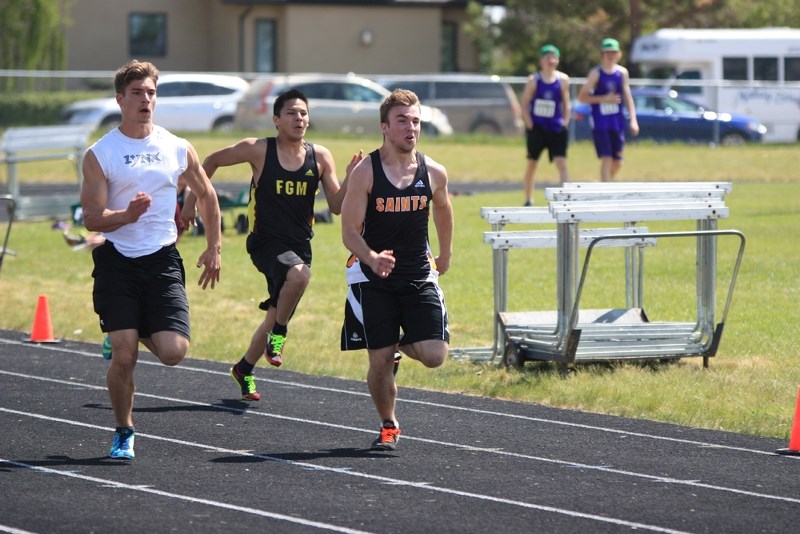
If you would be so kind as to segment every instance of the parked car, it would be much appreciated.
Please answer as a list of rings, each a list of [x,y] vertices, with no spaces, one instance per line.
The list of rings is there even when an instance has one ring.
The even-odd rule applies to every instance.
[[[352,75],[318,74],[262,76],[252,82],[250,88],[238,103],[234,124],[237,129],[246,130],[273,131],[273,104],[278,95],[292,88],[302,91],[309,99],[310,130],[322,132],[365,133],[380,133],[380,105],[391,92],[376,83],[365,78]],[[446,115],[438,109],[423,104],[421,111],[422,130],[429,135],[450,135],[453,131]]]
[[[438,74],[434,75],[402,75],[377,77],[376,81],[388,89],[405,88],[414,91],[423,103],[439,108],[446,113],[455,132],[513,135],[521,135],[524,130],[520,104],[517,95],[509,84],[503,82],[496,76],[456,74]]]
[[[735,145],[747,142],[761,142],[767,130],[758,120],[751,117],[713,111],[689,98],[681,96],[676,92],[660,89],[632,89],[632,95],[634,99],[640,132],[638,139],[648,139],[667,142],[712,143],[717,142],[726,145]],[[592,139],[591,124],[591,110],[589,104],[578,103],[573,105],[572,115],[576,140]],[[715,128],[718,128],[718,137],[715,136]]]
[[[225,75],[180,73],[182,74],[165,74],[158,77],[154,123],[170,130],[181,131],[231,130],[236,103],[249,87],[249,83],[240,77]],[[91,124],[93,128],[107,130],[119,125],[121,119],[120,110],[115,98],[103,98],[75,102],[67,106],[62,115],[62,121],[71,124]]]

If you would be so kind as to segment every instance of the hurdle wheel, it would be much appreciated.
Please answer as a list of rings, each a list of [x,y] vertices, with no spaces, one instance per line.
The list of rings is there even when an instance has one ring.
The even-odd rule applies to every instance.
[[[522,369],[524,365],[524,361],[521,356],[520,346],[515,343],[508,343],[505,348],[502,359],[503,365],[508,368],[513,368],[518,370]]]

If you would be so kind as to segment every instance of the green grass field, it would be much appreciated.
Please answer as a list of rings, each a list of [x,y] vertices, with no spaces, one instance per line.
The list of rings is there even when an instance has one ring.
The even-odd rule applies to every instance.
[[[719,227],[741,230],[747,237],[747,248],[718,357],[704,371],[698,358],[666,364],[581,365],[570,379],[562,379],[554,365],[530,363],[521,372],[485,365],[448,361],[441,369],[427,370],[415,362],[403,362],[399,385],[495,397],[788,439],[800,377],[796,304],[800,295],[796,278],[800,253],[800,183],[790,166],[797,150],[794,146],[701,147],[640,144],[628,147],[621,181],[734,181],[734,191],[726,200],[732,214]],[[91,256],[86,251],[72,252],[50,222],[15,223],[9,247],[18,255],[6,257],[0,276],[0,327],[30,332],[38,294],[47,294],[56,337],[101,343],[102,337],[91,304]],[[204,245],[204,239],[187,235],[179,243],[187,268],[192,316],[194,358],[233,362],[239,358],[261,316],[256,304],[265,297],[265,282],[252,266],[244,249],[244,237],[228,230],[224,239],[222,284],[215,290],[202,292],[195,284],[198,274],[193,265]],[[338,346],[345,290],[343,265],[346,258],[337,217],[333,223],[315,226],[313,280],[291,324],[284,369],[363,380],[367,369],[364,352],[340,353]],[[454,196],[456,224],[455,251],[451,271],[441,279],[450,314],[453,347],[487,346],[492,340],[491,248],[482,242],[482,233],[490,228],[479,216],[481,206],[517,206],[523,198],[520,191]],[[422,141],[419,148],[446,165],[453,183],[497,182],[519,183],[525,163],[520,140],[463,139]],[[692,243],[662,243],[646,252],[645,308],[653,319],[691,319],[693,310],[694,249]],[[510,272],[511,284],[510,310],[552,310],[555,305],[555,263],[553,251],[512,251]],[[584,301],[587,307],[614,307],[620,303],[620,253],[610,250],[597,257]],[[41,162],[19,169],[22,182],[72,181],[68,164]],[[589,144],[571,146],[570,165],[574,181],[596,181],[597,163]],[[347,158],[358,148],[372,150],[380,139],[311,138],[332,149],[342,175]],[[210,135],[191,137],[201,156],[237,138]],[[720,287],[729,277],[735,247],[720,242]],[[244,168],[222,170],[214,180],[241,182],[249,179]],[[647,224],[651,230],[694,229],[687,223]],[[542,164],[541,182],[553,184],[556,174],[552,165]],[[260,367],[256,376],[281,372]],[[538,189],[535,201],[543,204],[543,190]]]

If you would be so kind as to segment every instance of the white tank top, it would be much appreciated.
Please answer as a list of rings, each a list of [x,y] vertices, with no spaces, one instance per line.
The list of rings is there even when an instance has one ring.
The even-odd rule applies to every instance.
[[[163,128],[154,125],[151,135],[143,139],[128,138],[116,127],[89,148],[94,154],[108,181],[108,198],[106,208],[110,210],[124,210],[138,192],[145,192],[152,197],[151,207],[135,222],[103,234],[123,256],[134,258],[154,253],[164,246],[175,243],[177,239],[177,230],[174,219],[176,207],[178,178],[187,168],[187,141],[172,134]]]

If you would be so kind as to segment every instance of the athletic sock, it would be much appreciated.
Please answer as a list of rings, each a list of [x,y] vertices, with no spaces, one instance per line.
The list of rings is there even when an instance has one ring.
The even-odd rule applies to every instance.
[[[288,326],[286,325],[282,325],[276,321],[273,327],[272,332],[272,333],[277,335],[286,336],[288,328]]]
[[[240,375],[247,375],[251,374],[255,366],[246,361],[246,360],[243,356],[242,359],[238,362],[237,366],[237,370]]]

